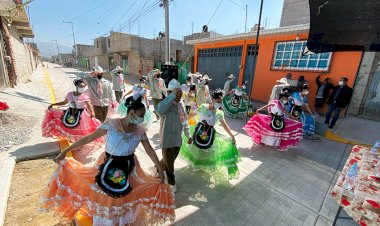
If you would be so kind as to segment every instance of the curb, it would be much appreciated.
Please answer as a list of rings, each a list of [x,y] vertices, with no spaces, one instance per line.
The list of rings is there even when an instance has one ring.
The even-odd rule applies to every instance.
[[[9,157],[5,158],[1,158],[0,161],[0,174],[2,178],[2,183],[0,183],[0,194],[2,194],[0,197],[0,226],[4,225],[6,209],[7,209],[7,204],[10,192],[11,185],[12,181],[13,172],[15,167],[16,162],[14,157]]]

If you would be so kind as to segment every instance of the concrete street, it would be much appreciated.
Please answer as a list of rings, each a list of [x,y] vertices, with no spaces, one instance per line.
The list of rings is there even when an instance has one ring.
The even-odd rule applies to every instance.
[[[351,149],[350,145],[329,141],[322,138],[321,142],[303,140],[300,147],[286,152],[280,152],[264,146],[257,147],[252,145],[251,139],[242,129],[246,120],[225,118],[236,136],[238,147],[243,160],[239,163],[240,175],[239,179],[222,184],[215,184],[207,174],[197,171],[193,171],[180,157],[176,163],[176,176],[179,190],[176,194],[176,225],[318,225],[331,225],[338,210],[338,204],[330,197],[328,193],[335,183]],[[8,89],[0,91],[0,99],[7,101],[12,111],[19,114],[36,117],[41,121],[44,115],[44,111],[52,100],[43,67],[39,66],[32,76],[31,83],[21,84],[14,89]],[[38,122],[30,141],[23,145],[11,148],[8,152],[0,153],[0,161],[17,161],[55,154],[60,150],[57,141],[41,137],[40,127]],[[369,134],[374,134],[379,125],[371,121],[358,118],[348,118],[335,130],[348,138],[368,143],[373,143],[376,135],[364,136],[362,132],[366,129]],[[48,72],[57,101],[61,101],[69,90],[74,90],[72,79],[79,75],[80,71],[69,68],[64,68],[49,63]],[[149,129],[148,134],[154,147],[159,150],[159,140],[158,135],[159,123],[155,122]],[[153,164],[140,145],[137,154],[143,168],[147,170]],[[357,225],[353,220],[339,219],[338,226]],[[6,174],[14,165],[10,164],[9,168],[0,167],[0,177],[4,178]],[[349,128],[356,125],[360,125],[359,129],[347,131],[343,128]],[[0,213],[5,211],[0,199]],[[9,176],[5,184],[10,183]],[[161,150],[156,152],[161,157]],[[132,84],[137,80],[131,78]],[[343,210],[341,216],[346,216]],[[350,125],[351,120],[354,124]]]

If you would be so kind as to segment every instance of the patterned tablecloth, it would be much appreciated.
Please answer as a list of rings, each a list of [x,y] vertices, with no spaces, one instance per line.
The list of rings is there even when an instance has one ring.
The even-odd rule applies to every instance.
[[[350,155],[338,179],[337,183],[330,193],[335,200],[343,207],[348,214],[350,216],[362,226],[380,225],[380,178],[375,176],[375,167],[380,156],[374,156],[370,153],[369,148],[357,145],[353,147]],[[353,186],[352,190],[346,190],[344,187],[346,176],[348,171],[356,162],[359,170]]]

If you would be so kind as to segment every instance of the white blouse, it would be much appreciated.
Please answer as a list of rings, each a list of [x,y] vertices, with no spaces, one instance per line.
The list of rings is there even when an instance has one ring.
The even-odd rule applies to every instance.
[[[134,153],[137,147],[142,140],[148,140],[147,136],[144,129],[139,126],[134,132],[130,133],[122,132],[121,124],[119,119],[114,119],[105,123],[100,126],[101,129],[107,130],[106,140],[105,151],[111,155],[118,156],[126,156],[130,155]]]

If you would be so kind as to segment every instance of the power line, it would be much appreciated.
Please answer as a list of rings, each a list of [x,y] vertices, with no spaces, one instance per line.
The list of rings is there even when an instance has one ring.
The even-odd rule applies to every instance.
[[[112,31],[116,26],[117,25],[118,25],[119,21],[121,21],[128,13],[133,7],[137,2],[137,0],[135,0],[128,10],[125,12],[119,20],[117,20],[118,22],[116,22],[112,27]]]
[[[123,0],[119,0],[118,2],[103,14],[99,17],[97,19],[99,20],[93,21],[91,22],[84,26],[83,26],[76,31],[77,35],[81,31],[87,28],[95,22],[96,23],[103,17],[107,15],[111,12],[112,12],[112,10],[120,4]],[[72,35],[67,35],[62,37],[61,37],[56,40],[61,40],[66,38]]]
[[[69,19],[69,21],[72,21],[77,19],[90,12],[98,8],[108,2],[110,1],[108,0],[106,0],[97,6],[93,8],[88,10],[89,11],[84,12],[77,16],[73,18]]]
[[[230,2],[234,4],[240,8],[244,9],[245,10],[246,9],[245,6],[241,6],[241,5],[232,0],[229,0]]]

